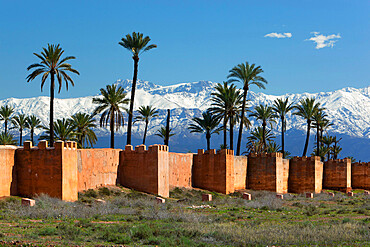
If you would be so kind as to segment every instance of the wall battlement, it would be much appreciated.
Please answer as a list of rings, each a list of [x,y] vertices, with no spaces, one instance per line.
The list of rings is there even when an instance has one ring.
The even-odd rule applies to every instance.
[[[281,157],[282,159],[283,155],[282,157],[282,153],[278,153],[274,152],[276,153],[251,153],[247,156],[250,157],[254,157],[252,158],[259,157]]]
[[[311,157],[304,156],[300,157],[296,156],[291,159],[294,161],[321,161],[320,157],[318,156],[309,156]]]

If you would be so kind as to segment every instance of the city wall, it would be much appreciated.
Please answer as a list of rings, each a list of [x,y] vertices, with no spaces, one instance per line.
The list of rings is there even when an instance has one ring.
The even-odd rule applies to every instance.
[[[248,156],[247,177],[247,188],[255,190],[265,190],[272,191],[278,193],[287,193],[288,191],[289,161],[282,158],[282,153],[265,153],[263,154],[251,154]]]
[[[193,187],[205,189],[222,193],[227,194],[235,192],[234,177],[234,155],[233,150],[229,150],[223,149],[216,153],[216,150],[213,149],[205,151],[205,153],[203,149],[199,149],[197,154],[194,154],[194,161],[192,175],[193,183]]]
[[[169,197],[169,158],[168,147],[163,145],[151,145],[147,151],[145,145],[138,145],[134,151],[132,145],[127,145],[124,150],[120,153],[119,178],[119,181],[121,185],[137,190],[166,197]]]
[[[113,149],[108,148],[104,149],[77,149],[77,160],[78,182],[78,191],[82,191],[108,185],[116,185],[117,183],[120,154],[121,149]]]
[[[325,189],[329,189],[338,190],[346,192],[351,191],[351,160],[349,159],[339,159],[335,160],[331,160],[324,162],[323,183],[323,188]]]
[[[47,194],[52,197],[56,197],[68,201],[72,201],[77,200],[77,146],[75,142],[56,142],[53,148],[47,148],[47,141],[41,141],[37,147],[32,147],[32,143],[30,141],[26,141],[23,148],[18,148],[15,153],[16,178],[17,182],[17,194],[20,195],[30,197],[42,194]]]
[[[370,190],[370,162],[365,163],[365,162],[358,163],[357,161],[357,163],[353,163],[351,167],[351,183],[353,189],[363,189]]]
[[[49,148],[46,141],[41,141],[37,147],[32,147],[31,142],[25,142],[24,147],[0,146],[0,197],[12,195],[18,195],[30,197],[44,193],[64,200],[71,201],[77,200],[78,191],[96,188],[102,186],[119,184],[136,190],[167,197],[170,189],[175,187],[200,188],[227,194],[243,189],[266,190],[282,193],[291,192],[295,193],[312,192],[320,193],[323,188],[346,190],[351,188],[370,189],[370,163],[355,163],[351,165],[349,160],[332,160],[323,164],[318,157],[296,157],[290,160],[283,159],[281,153],[263,154],[252,154],[248,156],[234,156],[233,150],[198,150],[197,154],[188,153],[182,154],[169,152],[168,147],[163,145],[146,146],[140,145],[134,149],[131,145],[126,146],[125,150],[115,149],[78,149],[75,142],[56,142],[53,148]]]
[[[190,188],[192,187],[192,175],[193,157],[193,153],[182,154],[180,153],[174,153],[170,152],[169,155],[169,188],[171,189],[175,187],[179,187]]]
[[[16,147],[14,146],[6,146],[0,145],[0,197],[7,196],[9,196],[16,193],[16,176],[14,162]]]
[[[289,192],[294,193],[302,193],[307,192],[320,193],[322,189],[323,179],[323,164],[320,160],[320,157],[316,156],[310,157],[294,157],[290,160],[289,171],[289,177],[288,182]]]

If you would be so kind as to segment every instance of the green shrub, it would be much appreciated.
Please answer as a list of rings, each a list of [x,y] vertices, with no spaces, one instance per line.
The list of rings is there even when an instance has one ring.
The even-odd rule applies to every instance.
[[[40,231],[38,233],[38,235],[43,236],[48,236],[57,235],[58,233],[57,234],[57,229],[54,227],[47,227],[40,229]]]
[[[93,189],[89,189],[85,192],[84,196],[89,197],[97,198],[98,197],[98,193],[94,190]]]

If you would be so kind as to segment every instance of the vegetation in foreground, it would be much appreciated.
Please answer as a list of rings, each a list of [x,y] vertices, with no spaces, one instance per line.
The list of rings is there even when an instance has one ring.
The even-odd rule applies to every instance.
[[[20,206],[20,198],[14,197],[0,200],[0,246],[13,244],[22,246],[57,245],[109,246],[114,245],[207,246],[249,246],[293,245],[366,246],[370,245],[370,197],[364,195],[362,191],[355,191],[354,197],[347,197],[344,193],[336,192],[334,199],[325,193],[315,195],[314,199],[307,199],[302,195],[286,195],[283,200],[275,198],[275,193],[260,191],[251,191],[253,201],[242,200],[240,192],[226,196],[212,192],[213,202],[201,202],[201,195],[205,191],[174,188],[165,204],[157,204],[153,196],[122,188],[112,187],[87,191],[79,194],[79,201],[71,203],[44,196],[36,197],[36,206],[32,207]],[[106,203],[98,202],[97,198],[104,199]]]

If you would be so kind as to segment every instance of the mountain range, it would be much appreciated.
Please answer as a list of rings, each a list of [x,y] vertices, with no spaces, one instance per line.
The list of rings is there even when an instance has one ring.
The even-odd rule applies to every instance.
[[[147,144],[162,143],[161,139],[154,135],[159,128],[165,125],[166,110],[171,108],[171,126],[176,134],[170,141],[170,150],[180,152],[194,152],[199,148],[205,148],[205,139],[203,135],[189,133],[187,128],[193,117],[200,116],[203,111],[210,107],[211,103],[210,99],[216,83],[209,81],[188,82],[167,86],[160,86],[148,81],[138,80],[135,101],[135,109],[142,105],[152,105],[159,109],[159,117],[151,120],[148,132]],[[331,92],[288,94],[277,96],[248,91],[248,107],[253,111],[253,107],[261,103],[271,105],[275,99],[288,97],[293,102],[297,102],[304,97],[315,97],[322,107],[326,108],[325,112],[333,125],[327,130],[330,134],[342,138],[340,144],[343,150],[339,157],[352,156],[359,160],[370,160],[370,86],[363,88],[345,88]],[[42,96],[38,97],[21,99],[11,98],[0,100],[0,106],[7,104],[15,108],[15,113],[33,114],[39,117],[44,125],[48,126],[49,106],[49,97]],[[306,127],[306,122],[303,118],[289,113],[287,117],[287,129],[286,148],[294,155],[301,155],[304,143]],[[67,118],[78,112],[92,113],[96,106],[92,102],[93,96],[75,98],[55,99],[55,118]],[[109,139],[109,130],[105,128],[96,128],[96,132],[99,138],[96,147],[108,147]],[[136,122],[133,126],[133,145],[140,144],[144,128],[144,123]],[[122,148],[125,143],[126,122],[124,127],[117,132],[117,147]],[[117,80],[114,84],[121,85],[130,96],[132,80]],[[211,141],[213,148],[219,148],[222,141],[222,135],[213,135]],[[273,131],[276,136],[276,141],[280,144],[279,133],[281,123],[278,121],[273,127]],[[313,150],[314,131],[312,131],[309,153]],[[251,117],[252,128],[262,124]],[[245,137],[241,146],[245,147]],[[237,129],[233,138],[237,138]],[[245,130],[245,136],[248,136],[248,130]],[[5,126],[0,125],[0,132]],[[13,129],[14,134],[18,133]],[[39,130],[36,134],[41,134]]]

